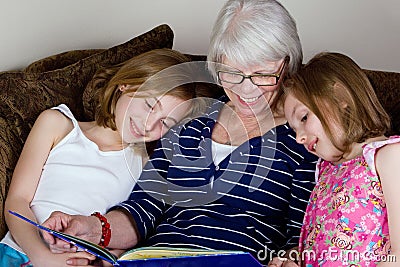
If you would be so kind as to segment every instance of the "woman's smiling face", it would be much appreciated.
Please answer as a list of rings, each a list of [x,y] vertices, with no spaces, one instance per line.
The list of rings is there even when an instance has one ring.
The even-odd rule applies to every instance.
[[[276,85],[264,86],[258,86],[252,83],[251,79],[245,79],[239,84],[233,84],[221,81],[221,83],[227,95],[234,105],[236,112],[241,113],[244,115],[253,116],[268,112],[270,102],[276,94],[276,90],[279,88],[282,77]],[[226,70],[231,72],[238,73],[245,75],[264,74],[278,74],[282,76],[285,74],[285,69],[284,60],[267,62],[261,66],[257,65],[247,67],[239,66],[226,58],[222,64],[226,66]]]
[[[314,113],[310,111],[308,107],[306,106],[291,94],[289,93],[285,99],[284,108],[285,116],[290,126],[296,133],[296,140],[299,144],[303,144],[308,151],[327,161],[335,163],[342,158],[343,152],[337,149],[327,135],[320,121]]]

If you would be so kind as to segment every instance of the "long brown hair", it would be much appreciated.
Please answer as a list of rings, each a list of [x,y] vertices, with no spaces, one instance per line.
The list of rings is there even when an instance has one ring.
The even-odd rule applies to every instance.
[[[366,139],[383,135],[389,131],[390,127],[390,118],[380,103],[371,84],[363,70],[348,56],[338,53],[331,53],[325,52],[316,55],[301,69],[295,74],[291,75],[284,85],[284,89],[286,93],[292,93],[296,98],[307,106],[318,118],[328,136],[339,150],[346,152],[350,145],[355,142],[360,143],[364,142]],[[339,126],[343,131],[344,136],[340,136],[340,144],[335,136],[333,125]]]
[[[196,96],[195,84],[187,82],[190,75],[185,67],[180,68],[175,66],[191,61],[188,57],[175,50],[164,48],[149,51],[134,57],[120,64],[107,68],[102,69],[96,73],[92,81],[93,88],[100,88],[95,95],[97,102],[95,113],[95,120],[98,125],[116,130],[115,117],[115,110],[118,99],[124,94],[140,91],[141,92],[152,90],[153,96],[170,95],[186,100],[194,99]],[[155,141],[147,142],[144,148],[143,144],[136,144],[134,147],[140,151],[144,156],[145,148],[148,155],[152,153],[158,140]],[[192,116],[201,110],[201,101],[194,101],[191,106],[192,108],[184,117]],[[122,91],[118,89],[122,85],[128,85],[129,89]],[[132,97],[144,97],[137,94]],[[168,73],[160,75],[164,71]]]

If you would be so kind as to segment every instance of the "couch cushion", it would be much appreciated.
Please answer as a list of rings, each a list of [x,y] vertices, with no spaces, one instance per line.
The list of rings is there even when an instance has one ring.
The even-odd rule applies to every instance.
[[[395,72],[391,72],[372,70],[364,70],[372,85],[375,90],[377,96],[387,113],[390,115],[392,124],[392,131],[388,134],[393,135],[400,135],[400,73]]]
[[[74,50],[65,52],[47,57],[34,62],[27,66],[23,71],[28,72],[45,72],[60,69],[66,67],[75,63],[80,60],[90,56],[104,51],[106,49],[89,49],[85,50]]]
[[[96,53],[76,54],[73,58],[78,60],[71,65],[65,66],[65,62],[72,62],[70,53],[63,53],[33,63],[23,71],[15,72],[0,72],[0,157],[0,204],[4,203],[13,170],[17,161],[19,154],[33,124],[40,112],[51,107],[64,103],[69,106],[79,120],[85,120],[82,98],[82,93],[88,82],[99,68],[120,63],[138,54],[154,49],[167,47],[171,48],[173,44],[173,33],[168,25],[161,25],[126,42]],[[0,239],[4,234],[6,230],[3,212],[3,205],[0,205]],[[66,56],[69,60],[64,60]]]

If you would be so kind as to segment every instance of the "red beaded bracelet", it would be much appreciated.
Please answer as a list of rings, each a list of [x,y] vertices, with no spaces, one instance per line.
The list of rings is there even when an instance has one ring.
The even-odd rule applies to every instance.
[[[102,234],[99,245],[103,247],[107,247],[110,241],[111,237],[111,230],[110,225],[105,217],[98,212],[94,212],[91,216],[95,216],[96,217],[100,220],[102,228]]]

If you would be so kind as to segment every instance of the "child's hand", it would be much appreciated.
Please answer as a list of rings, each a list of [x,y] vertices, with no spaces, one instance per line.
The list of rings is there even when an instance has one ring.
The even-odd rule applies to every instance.
[[[293,261],[289,259],[277,257],[275,257],[268,263],[268,267],[298,267],[300,266]]]
[[[91,266],[90,264],[95,260],[95,256],[85,252],[70,253],[54,254],[49,251],[45,251],[40,255],[32,255],[30,259],[33,266],[48,267],[67,267],[72,265],[75,266]]]
[[[94,264],[95,266],[108,267],[113,267],[113,265],[112,264],[108,262],[103,260],[96,261],[98,265]],[[116,249],[109,249],[109,251],[117,257],[117,258],[121,256],[123,252],[127,251],[126,250]]]
[[[110,263],[104,260],[99,259],[101,258],[96,258],[95,262],[94,260],[93,262],[93,257],[92,260],[88,262],[92,265],[89,266],[102,267],[112,267],[114,266]],[[85,265],[85,258],[83,257],[79,257],[81,258],[70,258],[68,262],[69,265],[74,266],[78,266]],[[127,250],[108,249],[113,254],[118,257],[124,252]]]

